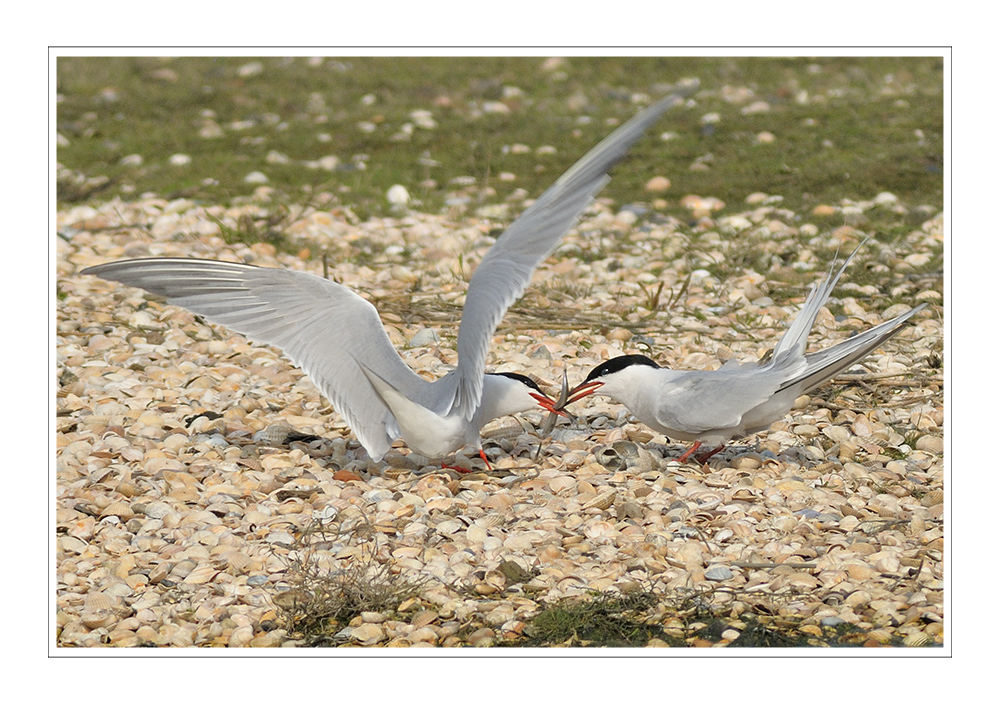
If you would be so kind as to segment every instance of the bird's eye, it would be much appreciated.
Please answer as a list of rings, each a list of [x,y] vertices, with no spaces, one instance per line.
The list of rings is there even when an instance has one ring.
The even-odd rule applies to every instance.
[[[588,375],[585,380],[586,382],[593,381],[602,377],[609,373],[610,369],[605,363],[599,366],[594,368]]]

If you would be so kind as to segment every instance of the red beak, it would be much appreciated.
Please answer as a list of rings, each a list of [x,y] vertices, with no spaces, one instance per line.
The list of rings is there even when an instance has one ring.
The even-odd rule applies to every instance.
[[[563,406],[576,402],[596,392],[605,383],[600,381],[592,381],[582,383],[571,390],[567,399]]]
[[[529,394],[535,399],[544,410],[567,418],[571,417],[569,413],[565,412],[561,409],[554,408],[556,401],[542,394],[536,393]]]

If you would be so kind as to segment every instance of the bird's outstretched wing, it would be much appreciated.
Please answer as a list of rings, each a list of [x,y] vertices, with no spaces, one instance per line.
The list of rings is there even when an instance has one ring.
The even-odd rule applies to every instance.
[[[509,306],[523,293],[539,263],[554,250],[560,238],[572,227],[595,196],[609,181],[608,170],[624,158],[629,149],[662,114],[680,103],[697,89],[698,81],[691,81],[636,115],[602,141],[568,170],[548,189],[502,234],[480,263],[470,281],[458,336],[458,384],[452,409],[459,408],[467,419],[471,419],[479,404],[482,390],[486,355],[492,335]]]
[[[373,305],[342,285],[308,273],[220,261],[177,258],[155,258],[118,261],[87,268],[81,272],[143,289],[166,298],[168,303],[186,308],[211,322],[227,326],[254,341],[276,346],[308,375],[347,422],[374,460],[381,459],[399,432],[388,410],[354,359],[363,359],[366,365],[411,398],[426,392],[429,383],[410,370],[395,351]]]

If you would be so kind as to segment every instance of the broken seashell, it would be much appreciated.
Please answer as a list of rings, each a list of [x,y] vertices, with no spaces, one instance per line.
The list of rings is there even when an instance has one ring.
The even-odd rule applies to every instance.
[[[229,640],[228,647],[247,647],[253,638],[253,627],[249,625],[245,625],[234,629]]]
[[[499,514],[495,513],[491,513],[478,518],[475,520],[475,524],[488,528],[496,528],[506,523],[506,520]]]
[[[582,509],[585,510],[595,508],[602,510],[609,508],[613,505],[615,497],[615,492],[607,492],[583,504]]]
[[[907,647],[924,647],[932,642],[932,638],[925,633],[921,632],[908,634],[903,640],[903,645]]]
[[[480,432],[481,437],[485,439],[499,440],[504,439],[514,439],[527,431],[518,419],[507,416],[493,421],[487,424]]]
[[[122,501],[114,501],[103,509],[100,514],[101,517],[116,516],[123,520],[127,520],[135,516],[136,514],[129,503]]]
[[[614,447],[607,446],[598,449],[594,454],[598,463],[607,469],[612,472],[620,471],[626,468],[627,462]]]
[[[925,507],[931,507],[943,503],[944,499],[944,492],[939,490],[935,490],[929,492],[922,497],[920,501],[921,505]]]

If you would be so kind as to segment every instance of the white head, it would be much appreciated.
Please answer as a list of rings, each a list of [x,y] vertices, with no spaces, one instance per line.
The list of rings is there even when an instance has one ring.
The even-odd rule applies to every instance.
[[[512,372],[502,372],[485,374],[482,399],[478,413],[483,419],[483,423],[501,416],[538,409],[550,412],[558,412],[554,408],[555,401],[546,394],[535,381],[524,375]]]
[[[584,381],[571,390],[565,405],[579,400],[592,394],[599,394],[624,402],[634,396],[636,391],[649,385],[652,380],[652,371],[662,369],[655,361],[641,354],[631,354],[613,358],[593,368]]]

